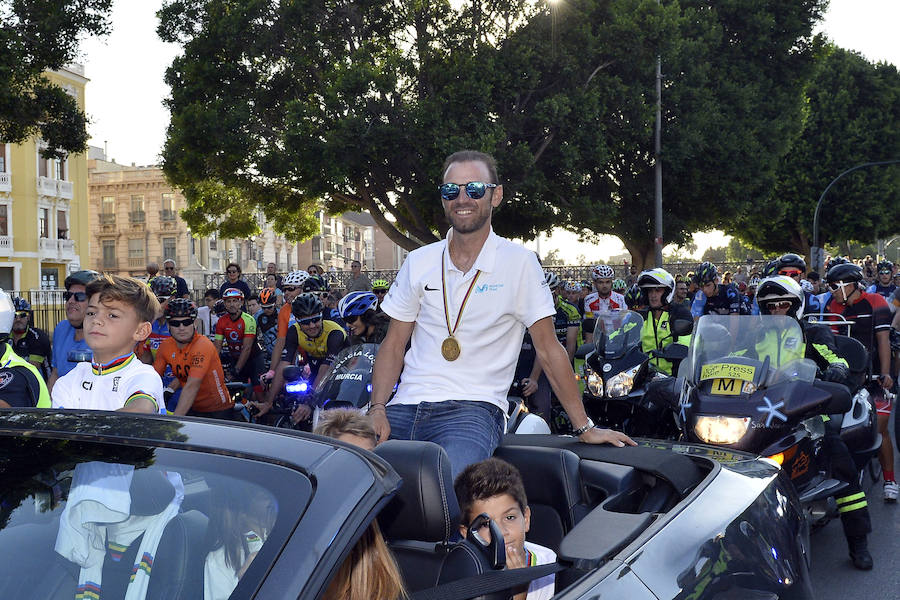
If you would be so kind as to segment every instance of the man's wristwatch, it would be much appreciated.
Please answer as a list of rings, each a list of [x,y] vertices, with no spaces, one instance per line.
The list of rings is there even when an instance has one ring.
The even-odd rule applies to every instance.
[[[579,437],[587,431],[595,427],[595,423],[589,418],[587,418],[587,424],[577,430],[573,431],[573,436]]]

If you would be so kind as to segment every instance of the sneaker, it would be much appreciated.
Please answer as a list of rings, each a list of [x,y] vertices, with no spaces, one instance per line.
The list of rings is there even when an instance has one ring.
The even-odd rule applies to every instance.
[[[871,555],[867,548],[867,538],[864,536],[856,536],[848,537],[848,544],[850,557],[855,568],[867,571],[873,569],[873,560]]]
[[[900,496],[900,486],[894,481],[885,481],[883,489],[883,496],[884,502],[891,503],[896,503],[898,500],[898,496]]]

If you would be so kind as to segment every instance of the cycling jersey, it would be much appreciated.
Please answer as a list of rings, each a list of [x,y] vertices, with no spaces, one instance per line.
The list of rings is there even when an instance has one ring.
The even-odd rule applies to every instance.
[[[233,359],[237,360],[241,353],[244,343],[248,343],[253,344],[256,334],[256,322],[251,315],[243,311],[235,321],[230,314],[224,315],[217,321],[215,331],[215,340],[223,342],[223,350],[227,351]]]
[[[839,302],[833,297],[826,308],[826,312],[842,316],[846,319],[855,322],[850,327],[850,336],[861,342],[867,349],[872,357],[877,372],[881,372],[877,359],[878,347],[875,334],[881,331],[890,331],[892,316],[886,300],[882,296],[861,291],[859,298],[854,302],[846,306]],[[834,332],[840,333],[842,329],[832,325]],[[838,317],[831,317],[825,319],[838,321]]]
[[[711,297],[707,297],[701,289],[696,292],[691,308],[692,317],[697,318],[706,314],[746,314],[742,301],[741,295],[736,285],[732,284],[719,284],[716,293]]]
[[[89,409],[98,410],[117,410],[138,399],[147,399],[154,403],[158,412],[165,414],[162,380],[152,366],[143,363],[133,354],[128,354],[103,365],[85,362],[78,363],[69,373],[57,380],[53,388],[51,401],[53,408]]]
[[[269,316],[263,311],[256,316],[257,330],[257,338],[268,360],[270,357],[277,339],[278,325],[278,314],[274,312]]]
[[[162,341],[170,337],[167,321],[164,318],[161,323],[158,318],[151,323],[151,332],[147,339],[138,345],[142,353],[149,351],[154,358]]]
[[[38,369],[24,358],[18,355],[9,344],[3,343],[0,347],[3,351],[0,361],[0,399],[11,407],[30,407],[51,408],[50,396],[45,383]]]
[[[309,359],[311,368],[324,364],[331,364],[339,351],[343,348],[346,335],[343,328],[330,320],[322,320],[322,332],[318,337],[310,339],[301,331],[299,323],[295,323],[288,333],[286,344],[286,359],[288,363],[292,363],[295,355],[298,350],[302,351]]]
[[[585,297],[585,319],[591,319],[595,318],[596,313],[605,312],[610,312],[616,310],[627,310],[628,308],[623,295],[617,292],[611,292],[609,297],[605,298],[600,298],[598,292],[593,292]]]
[[[555,303],[556,313],[554,317],[554,325],[557,337],[561,344],[565,346],[569,327],[580,327],[581,320],[576,307],[571,304],[567,301],[559,297]]]
[[[190,410],[198,412],[213,412],[230,408],[234,405],[226,388],[223,367],[214,345],[209,339],[196,332],[190,342],[180,349],[174,338],[168,338],[162,342],[156,356],[153,367],[161,376],[168,365],[183,387],[190,378],[200,379],[201,383]]]
[[[292,312],[291,303],[287,302],[279,309],[278,320],[277,337],[282,338],[286,338],[290,326],[297,322]]]
[[[44,331],[30,327],[19,336],[14,332],[10,333],[9,343],[18,355],[35,364],[40,364],[38,370],[45,380],[49,377],[50,365],[52,361],[52,353],[50,340],[48,335]]]
[[[900,292],[900,288],[892,283],[886,286],[882,286],[878,281],[876,283],[868,287],[866,291],[868,293],[881,295],[887,302],[888,306],[892,313],[896,311],[897,305],[894,300]]]

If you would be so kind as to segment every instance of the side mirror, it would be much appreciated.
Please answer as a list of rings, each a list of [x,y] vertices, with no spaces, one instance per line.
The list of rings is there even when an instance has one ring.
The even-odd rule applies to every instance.
[[[651,353],[654,357],[669,361],[680,361],[685,359],[688,354],[688,347],[682,344],[677,344],[673,343],[660,350],[652,350]]]
[[[693,320],[683,319],[674,319],[671,326],[672,333],[677,337],[686,336],[692,333],[694,324]]]
[[[575,358],[580,359],[585,359],[587,356],[589,354],[595,350],[595,345],[592,343],[587,343],[578,347],[575,353]]]

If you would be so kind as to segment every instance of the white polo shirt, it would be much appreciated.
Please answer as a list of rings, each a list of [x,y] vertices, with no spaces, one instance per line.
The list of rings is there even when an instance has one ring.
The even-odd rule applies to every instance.
[[[554,303],[541,267],[534,253],[497,235],[492,230],[469,272],[464,274],[456,268],[450,259],[446,240],[418,248],[409,254],[382,304],[383,311],[391,317],[403,322],[415,322],[410,348],[405,357],[402,379],[391,404],[413,404],[451,400],[468,400],[488,402],[506,410],[506,399],[513,377],[525,329],[540,319],[556,314]],[[477,272],[482,271],[467,301],[458,329],[453,333],[462,349],[456,361],[446,361],[441,354],[441,344],[448,336],[441,287],[442,259],[445,271],[451,329],[454,324],[467,290]]]

